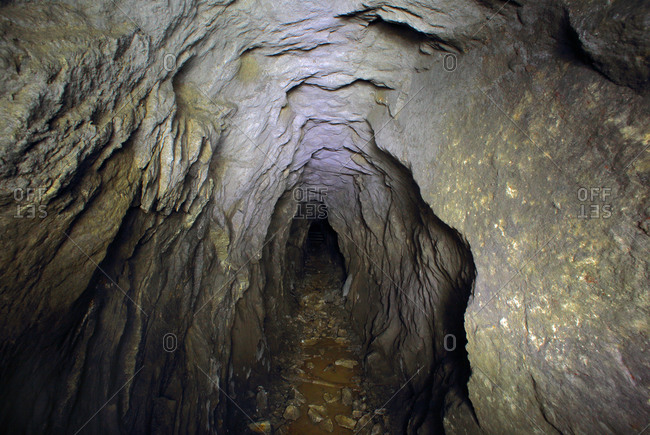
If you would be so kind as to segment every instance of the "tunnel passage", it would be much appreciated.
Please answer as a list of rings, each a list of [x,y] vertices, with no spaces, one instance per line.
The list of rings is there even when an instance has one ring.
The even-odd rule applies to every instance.
[[[274,420],[272,415],[256,412],[255,393],[260,387],[268,389],[277,369],[275,362],[287,352],[283,331],[296,316],[299,281],[304,276],[307,260],[316,247],[335,239],[342,255],[345,273],[338,282],[338,292],[352,328],[359,339],[361,351],[360,366],[364,377],[396,394],[387,407],[392,433],[430,433],[441,429],[444,410],[451,402],[468,402],[466,385],[470,370],[465,349],[464,314],[472,288],[475,271],[468,245],[458,233],[439,220],[424,201],[408,169],[391,156],[373,145],[363,150],[349,146],[333,147],[329,145],[313,149],[310,157],[300,169],[296,183],[287,189],[278,201],[269,227],[262,259],[262,279],[259,285],[250,287],[238,305],[234,330],[247,331],[248,348],[241,347],[242,337],[233,336],[232,394],[248,397],[247,410],[258,418]],[[296,190],[319,191],[328,219],[312,220],[295,217],[309,201],[297,201]],[[242,421],[241,411],[233,408],[228,412],[234,421]]]
[[[304,242],[303,253],[306,263],[311,263],[312,267],[326,269],[337,278],[344,280],[346,276],[345,269],[345,261],[338,244],[338,236],[331,226],[327,218],[309,220],[309,228]]]
[[[4,249],[0,252],[0,428],[12,433],[221,433],[239,402],[253,418],[257,392],[282,352],[271,328],[290,318],[292,293],[299,294],[294,276],[305,256],[290,245],[295,189],[327,189],[328,221],[336,232],[346,271],[345,308],[363,343],[364,373],[403,386],[404,426],[422,433],[434,424],[452,390],[463,387],[463,354],[445,349],[445,336],[458,333],[457,349],[463,348],[461,319],[474,272],[464,240],[436,219],[422,202],[409,173],[421,184],[423,200],[473,243],[480,278],[467,317],[470,359],[475,366],[470,388],[485,433],[640,433],[648,422],[647,355],[648,211],[648,2],[597,0],[587,8],[580,2],[393,1],[389,2],[243,1],[101,2],[2,2],[0,54],[3,78],[0,154],[0,223]],[[617,216],[611,219],[572,219],[586,204],[579,199],[580,186],[611,190],[607,205]],[[462,410],[444,425],[449,432],[479,432]],[[373,148],[371,129],[380,148],[395,157],[406,169]]]
[[[307,255],[313,255],[324,250],[329,253],[334,257],[340,257],[341,255],[338,246],[338,238],[336,234],[329,223],[330,222],[326,219],[315,219],[310,222],[309,228],[305,242],[305,246]]]

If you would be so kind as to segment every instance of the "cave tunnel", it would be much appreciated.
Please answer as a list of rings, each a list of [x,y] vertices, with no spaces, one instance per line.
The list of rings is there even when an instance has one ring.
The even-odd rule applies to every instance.
[[[327,254],[332,262],[339,262],[341,255],[338,246],[338,237],[326,218],[316,218],[311,221],[305,241],[304,252],[305,250],[306,255],[313,256],[320,254]]]
[[[316,124],[304,140],[311,151],[294,186],[282,195],[275,208],[269,231],[273,238],[267,245],[262,256],[266,279],[258,291],[248,291],[239,302],[232,353],[236,360],[232,395],[239,397],[244,390],[250,393],[228,412],[236,432],[256,427],[249,417],[266,412],[285,420],[290,433],[347,433],[351,430],[405,432],[443,430],[442,420],[446,402],[463,403],[471,413],[467,392],[469,364],[465,350],[464,314],[471,292],[475,271],[469,247],[462,236],[439,220],[424,201],[410,171],[391,156],[369,143],[363,149],[354,145],[362,140],[356,131],[346,127]],[[333,129],[342,143],[308,142],[332,133]],[[251,318],[257,317],[257,329],[251,333]],[[258,405],[259,399],[280,406]],[[380,409],[381,415],[369,413],[367,408]],[[342,403],[342,390],[350,397]],[[407,379],[409,388],[400,388]]]
[[[648,139],[650,135],[648,2],[593,0],[588,7],[574,0],[509,1],[310,0],[28,1],[0,1],[0,235],[0,432],[11,434],[351,434],[374,435],[647,434],[650,429],[650,379],[648,375],[650,208]]]

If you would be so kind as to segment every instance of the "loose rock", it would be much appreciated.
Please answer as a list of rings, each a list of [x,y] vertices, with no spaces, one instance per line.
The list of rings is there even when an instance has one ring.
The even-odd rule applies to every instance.
[[[353,369],[358,363],[357,361],[344,359],[340,359],[340,360],[335,361],[335,365],[345,367],[351,369]]]
[[[261,422],[251,423],[248,425],[249,429],[255,433],[266,434],[270,434],[272,431],[271,423],[268,421],[259,421]]]
[[[349,417],[342,415],[338,415],[334,417],[336,421],[340,426],[349,429],[353,431],[356,425],[356,421],[353,419]]]
[[[293,397],[295,401],[301,404],[305,403],[306,400],[304,396],[295,388],[293,388]]]
[[[325,407],[318,405],[309,405],[308,415],[313,423],[317,424],[324,420],[327,414],[327,411]]]
[[[348,406],[352,405],[353,400],[352,391],[348,388],[346,387],[341,390],[342,402],[344,405]]]
[[[321,427],[325,430],[330,433],[334,431],[334,426],[333,422],[331,418],[327,418],[321,423]]]
[[[328,403],[334,403],[340,400],[341,398],[341,392],[340,390],[335,393],[336,394],[331,394],[326,392],[323,396],[324,400]]]
[[[296,406],[290,405],[285,409],[284,415],[283,413],[283,418],[287,420],[297,420],[300,416],[301,415],[299,410]]]
[[[370,413],[366,414],[358,420],[358,423],[359,427],[366,427],[372,418],[372,414],[368,414]]]

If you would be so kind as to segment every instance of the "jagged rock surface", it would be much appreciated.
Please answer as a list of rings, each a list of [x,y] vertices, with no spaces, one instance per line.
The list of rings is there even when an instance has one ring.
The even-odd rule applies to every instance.
[[[482,430],[488,433],[629,433],[641,431],[649,421],[647,362],[648,358],[649,142],[647,6],[630,2],[436,2],[434,7],[415,1],[174,1],[166,2],[13,2],[0,6],[0,75],[0,226],[2,233],[0,327],[2,426],[13,432],[211,432],[228,426],[234,401],[244,403],[255,376],[263,375],[274,352],[264,322],[274,309],[284,310],[282,288],[292,282],[282,267],[298,260],[291,227],[297,189],[321,189],[346,262],[348,307],[366,345],[365,370],[404,387],[401,419],[409,432],[429,433],[441,424],[434,412],[446,404],[445,429],[452,434],[478,431],[463,386],[467,355],[472,369],[468,393]],[[457,335],[459,351],[446,352],[445,334]],[[474,295],[464,313],[475,272]],[[463,354],[463,315],[468,355]]]

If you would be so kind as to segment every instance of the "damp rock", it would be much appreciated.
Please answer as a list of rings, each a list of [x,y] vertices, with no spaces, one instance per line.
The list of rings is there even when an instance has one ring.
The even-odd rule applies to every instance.
[[[335,418],[335,422],[342,427],[352,430],[354,430],[357,421],[351,418],[343,415],[336,415]]]
[[[636,0],[494,1],[473,0],[305,2],[174,0],[166,7],[144,1],[7,1],[2,2],[0,50],[0,232],[4,249],[0,251],[0,426],[16,433],[74,432],[101,433],[149,433],[168,427],[186,433],[240,433],[250,422],[219,390],[224,390],[244,409],[263,413],[254,388],[288,373],[296,386],[307,374],[279,364],[278,356],[294,351],[283,346],[284,337],[305,331],[331,339],[329,310],[342,309],[347,321],[331,324],[349,333],[334,340],[359,355],[364,379],[378,380],[391,394],[405,385],[390,405],[392,423],[424,433],[637,433],[646,427],[650,408],[647,398],[647,258],[650,251],[648,117],[650,3]],[[313,252],[337,252],[317,264],[307,264],[309,230],[326,222],[332,233]],[[335,264],[338,274],[318,277],[312,297],[304,297],[300,278]],[[322,310],[294,318],[295,310],[305,306]],[[316,339],[309,348],[311,356],[324,354]],[[300,214],[313,206],[324,213],[316,217]],[[352,349],[359,335],[365,346]]]
[[[325,402],[329,404],[337,402],[341,400],[341,392],[340,390],[333,394],[326,392],[323,395]]]
[[[271,423],[267,420],[263,421],[261,421],[249,424],[248,427],[252,432],[260,434],[271,434],[272,432],[272,428]]]
[[[349,369],[353,369],[358,363],[357,361],[346,359],[335,360],[335,365],[344,367]]]
[[[306,400],[302,393],[297,389],[296,388],[292,388],[293,394],[293,400],[294,400],[299,403],[302,404],[306,402]]]
[[[352,392],[349,388],[345,387],[341,390],[342,403],[347,406],[351,406],[353,402],[353,397]]]
[[[322,427],[326,432],[331,433],[334,431],[334,424],[331,418],[327,418],[321,422],[320,427]]]
[[[308,414],[311,421],[316,424],[319,423],[325,419],[327,415],[327,410],[324,406],[318,405],[309,405]]]
[[[287,420],[297,420],[301,416],[299,408],[293,405],[288,405],[290,406],[287,406],[283,414],[283,418]]]
[[[268,410],[268,394],[263,387],[259,386],[257,390],[256,398],[256,402],[257,410],[258,414],[265,414]]]

